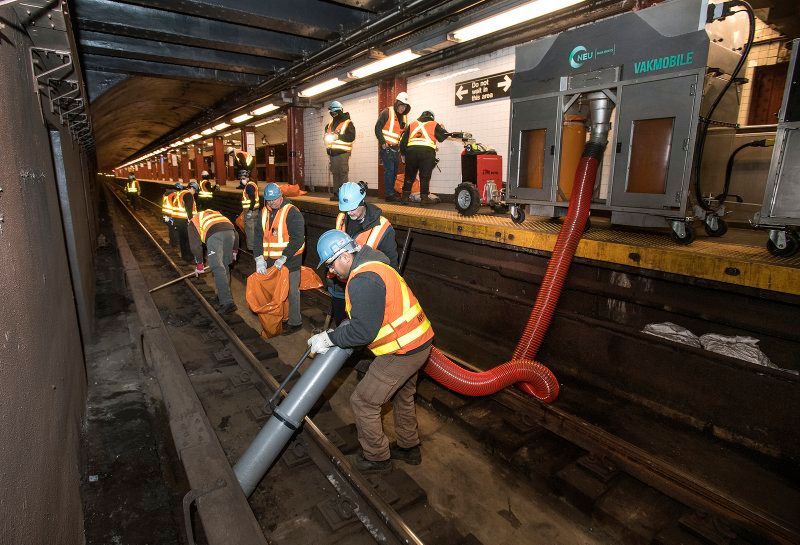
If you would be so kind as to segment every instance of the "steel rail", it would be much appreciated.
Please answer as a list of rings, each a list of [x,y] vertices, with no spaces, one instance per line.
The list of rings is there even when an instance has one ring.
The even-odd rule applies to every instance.
[[[425,545],[422,541],[388,502],[379,496],[375,488],[359,473],[355,471],[345,456],[324,434],[309,417],[305,417],[303,431],[320,449],[331,463],[331,467],[343,478],[344,483],[336,483],[326,471],[326,477],[342,494],[342,484],[348,485],[361,496],[378,517],[380,522],[386,525],[396,539],[404,545]],[[240,355],[272,390],[278,389],[280,384],[255,356],[199,291],[187,278],[184,282]],[[175,271],[179,273],[183,272],[162,247],[149,230],[126,204],[116,190],[117,186],[109,183],[109,188],[119,203],[155,246],[158,251]],[[376,535],[376,529],[371,525],[371,521],[363,519],[362,514],[355,512],[356,516],[360,518],[365,527],[377,541],[391,543],[384,536]],[[282,391],[280,395],[285,396],[286,392]]]

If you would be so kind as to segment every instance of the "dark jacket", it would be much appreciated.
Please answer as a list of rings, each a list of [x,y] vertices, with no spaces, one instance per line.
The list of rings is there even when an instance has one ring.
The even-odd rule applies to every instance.
[[[389,109],[387,108],[380,112],[378,119],[375,126],[375,134],[381,148],[386,144],[384,136],[382,131],[389,118]],[[406,125],[403,121],[404,116],[397,114],[397,107],[399,103],[396,100],[393,106],[394,107],[398,123],[401,129],[405,129]]]
[[[349,321],[345,321],[329,334],[331,341],[337,346],[344,348],[351,348],[369,345],[376,337],[382,325],[386,304],[386,287],[379,275],[373,272],[363,272],[349,280],[347,285],[350,296],[351,308]],[[355,254],[351,270],[366,262],[377,261],[388,264],[388,258],[382,253],[369,247],[363,247]],[[415,353],[425,349],[433,343],[431,341],[413,351]]]
[[[287,215],[286,219],[289,238],[289,243],[282,253],[287,258],[286,265],[289,271],[299,270],[302,264],[303,254],[294,255],[301,247],[305,241],[305,229],[304,218],[298,207],[293,207]],[[256,220],[254,232],[254,241],[253,248],[255,256],[262,255],[258,252],[263,248],[263,230],[260,215]],[[268,227],[271,224],[279,210],[273,210],[265,206],[269,213]],[[291,203],[288,198],[284,197],[281,209]],[[265,258],[268,267],[272,266],[275,260],[269,258]]]
[[[187,219],[191,220],[193,216],[194,200],[194,196],[188,191],[182,198],[182,203],[185,209],[187,215]]]
[[[434,133],[435,139],[439,142],[445,141],[448,137],[449,133],[441,124],[437,122]],[[401,153],[405,154],[408,146],[408,141],[410,134],[410,127],[411,123],[409,123],[409,127],[406,127],[401,137],[400,146]],[[418,121],[422,122],[433,121],[432,117],[425,115],[419,117]],[[435,153],[435,150],[431,149],[431,152]],[[426,149],[424,147],[418,146],[422,149]]]
[[[247,195],[250,200],[250,204],[248,208],[250,210],[259,209],[255,205],[255,200],[257,193],[256,187],[252,185],[248,185],[242,186],[241,181],[238,189],[244,189]]]
[[[367,202],[365,214],[361,221],[355,221],[346,216],[345,221],[345,232],[354,239],[357,235],[374,227],[378,224],[383,210],[373,204]],[[376,249],[383,253],[389,260],[389,264],[397,270],[398,268],[398,255],[395,231],[390,225]]]
[[[188,225],[188,233],[190,248],[194,257],[195,263],[199,263],[203,262],[203,245],[197,228],[194,223],[190,221]],[[226,223],[219,223],[212,226],[208,231],[206,237],[207,241],[217,233],[230,230],[234,231],[235,236],[233,249],[238,251],[239,243],[238,233],[232,224]]]
[[[356,131],[352,120],[348,125],[344,132],[339,135],[339,139],[345,142],[353,142],[356,137]],[[327,133],[330,127],[336,127],[342,122],[350,119],[350,113],[342,112],[337,116],[332,118],[330,122],[325,127],[325,132]],[[328,155],[337,155],[348,152],[343,150],[327,149]]]

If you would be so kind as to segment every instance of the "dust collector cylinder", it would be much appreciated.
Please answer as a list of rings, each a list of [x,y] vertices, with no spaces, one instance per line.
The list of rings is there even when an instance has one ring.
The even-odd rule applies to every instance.
[[[585,123],[586,119],[583,115],[564,115],[564,121],[562,126],[561,153],[559,172],[559,199],[567,202],[570,198],[576,173],[586,141],[586,137],[588,130]]]

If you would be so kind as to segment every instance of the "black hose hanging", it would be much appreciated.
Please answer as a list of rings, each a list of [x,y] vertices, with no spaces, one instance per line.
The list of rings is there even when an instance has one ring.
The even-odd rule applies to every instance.
[[[735,158],[740,151],[749,147],[765,147],[773,145],[774,141],[770,141],[770,139],[762,139],[743,144],[735,149],[730,156],[727,164],[724,184],[722,192],[716,196],[712,197],[720,205],[724,203],[728,196],[730,187],[732,174]]]
[[[700,130],[697,141],[694,164],[695,198],[699,206],[708,211],[713,211],[712,207],[704,201],[701,184],[701,168],[705,143],[709,127],[715,111],[722,99],[736,79],[750,52],[754,40],[755,28],[755,14],[749,3],[743,0],[734,0],[728,4],[731,8],[740,6],[745,9],[729,12],[730,16],[744,11],[748,14],[749,26],[748,39],[743,49],[741,57],[729,79],[711,106],[705,118],[700,118]]]

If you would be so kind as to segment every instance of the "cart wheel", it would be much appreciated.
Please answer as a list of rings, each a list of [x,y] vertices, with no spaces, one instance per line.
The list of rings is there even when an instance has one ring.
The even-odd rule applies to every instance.
[[[680,232],[673,227],[671,235],[673,240],[680,244],[684,245],[688,245],[692,243],[695,239],[695,235],[694,228],[688,223],[683,223],[683,233]]]
[[[791,257],[797,252],[800,247],[800,241],[797,234],[795,232],[786,230],[786,246],[783,248],[779,248],[771,238],[768,239],[766,245],[769,252],[776,257]]]
[[[474,215],[480,209],[481,205],[480,196],[477,189],[472,183],[465,182],[458,185],[454,193],[454,198],[456,210],[462,215],[469,216]]]
[[[510,211],[512,222],[518,224],[524,222],[525,218],[525,213],[523,207],[516,205],[510,205]]]
[[[721,218],[717,216],[709,215],[703,224],[703,226],[709,237],[721,237],[727,232],[728,228],[727,223]]]

